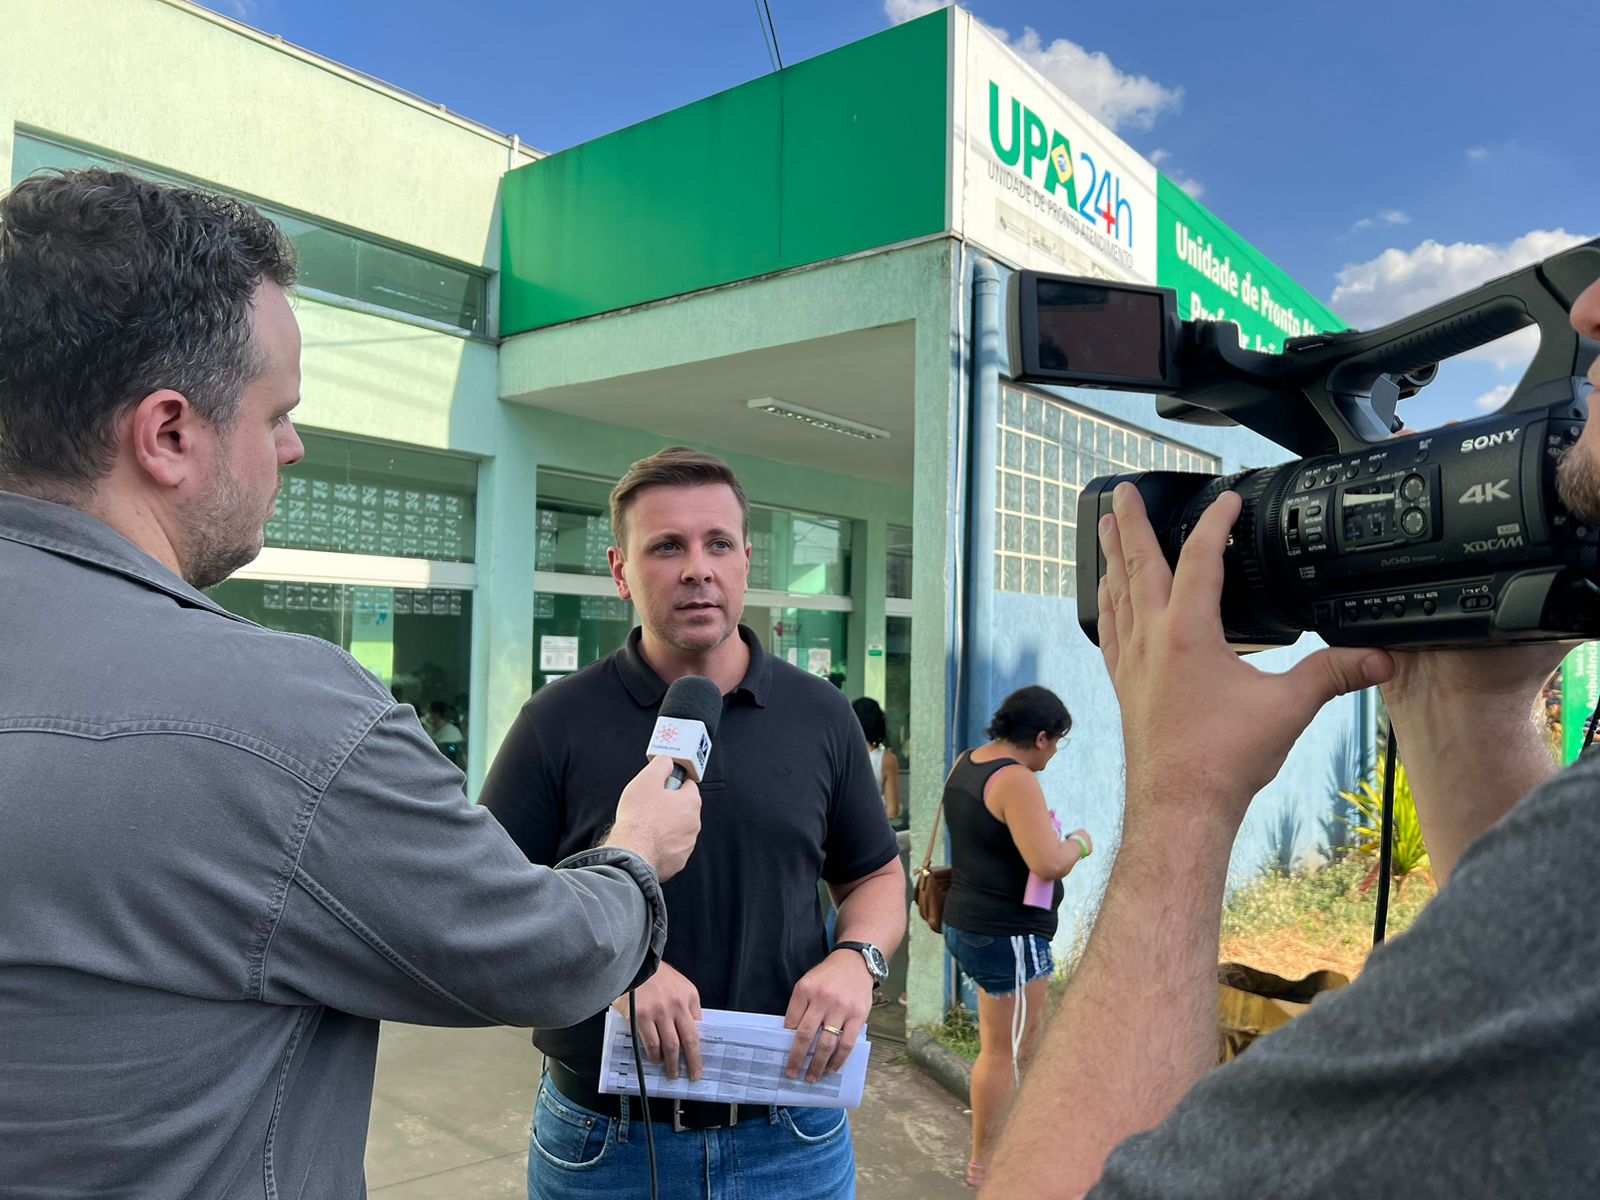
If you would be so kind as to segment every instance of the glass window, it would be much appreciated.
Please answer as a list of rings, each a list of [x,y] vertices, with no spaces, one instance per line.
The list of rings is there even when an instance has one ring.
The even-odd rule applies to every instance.
[[[634,624],[633,606],[619,598],[541,593],[535,598],[533,691],[535,691],[623,647]]]
[[[910,724],[911,708],[911,651],[912,619],[905,617],[888,617],[886,623],[885,669],[885,711],[888,729],[889,746],[900,758],[902,770],[909,770],[912,752]],[[901,791],[902,805],[907,803],[909,790],[903,787]]]
[[[464,458],[301,430],[306,452],[303,462],[285,470],[276,512],[265,528],[267,546],[466,562],[475,557],[475,498],[477,462]]]
[[[750,516],[752,551],[750,587],[806,595],[849,595],[852,536],[852,523],[846,520],[786,510],[752,506]]]
[[[297,249],[301,286],[482,334],[486,332],[487,271],[425,255],[244,197],[275,221]],[[95,165],[134,173],[164,183],[212,185],[187,179],[115,155],[98,153],[38,136],[18,133],[14,143],[12,183],[42,168],[71,168]]]
[[[396,700],[414,707],[444,753],[465,770],[467,759],[465,736],[469,722],[472,592],[454,589],[404,589],[280,581],[236,579],[219,584],[208,593],[220,606],[270,629],[319,637],[348,651],[392,691]],[[436,717],[429,710],[436,701],[445,711]]]
[[[540,471],[537,507],[538,540],[537,568],[542,571],[606,577],[610,575],[607,553],[613,542],[609,518],[609,495],[611,484],[588,478]]]
[[[1075,515],[1081,487],[1095,476],[1141,466],[1214,473],[1220,468],[1216,458],[1175,445],[1087,410],[1078,410],[1047,397],[1006,386],[1001,404],[996,495],[996,584],[999,590],[1062,597],[1075,595]],[[1042,515],[1044,523],[1028,519]]]
[[[751,628],[771,654],[818,677],[832,679],[842,690],[848,670],[848,613],[791,607],[768,607],[747,605],[742,623]]]
[[[909,527],[889,525],[887,529],[887,562],[885,595],[889,598],[902,599],[913,599],[913,530]]]

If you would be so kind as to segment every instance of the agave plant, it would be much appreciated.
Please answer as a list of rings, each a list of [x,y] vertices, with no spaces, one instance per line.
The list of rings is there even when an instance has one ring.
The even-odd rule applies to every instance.
[[[1331,799],[1331,809],[1320,818],[1319,825],[1322,836],[1322,853],[1329,862],[1342,861],[1353,849],[1353,818],[1359,815],[1357,809],[1346,799],[1345,786],[1357,786],[1360,781],[1372,775],[1369,746],[1353,723],[1346,725],[1336,744],[1328,766],[1327,791]]]
[[[1391,876],[1398,890],[1412,873],[1429,873],[1430,865],[1412,792],[1403,764],[1396,764],[1393,813],[1394,823],[1391,866]],[[1384,756],[1379,754],[1375,775],[1378,782],[1362,780],[1355,790],[1339,793],[1357,812],[1348,822],[1355,840],[1354,853],[1373,858],[1373,867],[1361,886],[1363,893],[1377,881],[1382,830],[1382,782],[1386,765]]]

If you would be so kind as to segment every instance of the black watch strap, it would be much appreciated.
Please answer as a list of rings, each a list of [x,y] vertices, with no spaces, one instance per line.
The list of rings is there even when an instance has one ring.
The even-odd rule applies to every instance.
[[[838,941],[834,943],[834,950],[852,950],[861,953],[874,980],[874,986],[881,985],[887,978],[886,968],[881,974],[874,964],[875,960],[887,967],[887,961],[881,950],[872,944],[858,941]]]

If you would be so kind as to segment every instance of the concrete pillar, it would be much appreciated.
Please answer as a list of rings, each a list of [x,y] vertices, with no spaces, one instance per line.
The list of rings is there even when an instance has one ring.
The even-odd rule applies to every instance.
[[[475,800],[489,765],[531,689],[533,666],[534,575],[536,560],[536,454],[530,414],[518,406],[499,404],[497,455],[480,468],[478,499],[478,588],[474,601],[468,795]]]
[[[885,601],[887,568],[887,524],[876,518],[853,521],[851,590],[853,605],[849,626],[849,667],[846,689],[851,698],[869,696],[884,704],[886,697],[885,648],[886,637]]]

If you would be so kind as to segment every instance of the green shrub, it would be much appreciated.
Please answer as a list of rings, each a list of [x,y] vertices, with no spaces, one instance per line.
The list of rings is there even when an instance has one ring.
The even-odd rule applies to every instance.
[[[976,1060],[980,1047],[979,1027],[976,1015],[959,1002],[945,1013],[941,1021],[930,1028],[934,1040],[945,1046],[970,1063]]]
[[[1393,814],[1394,824],[1391,870],[1397,893],[1410,876],[1429,871],[1429,859],[1415,805],[1415,799],[1402,762],[1396,765]],[[1384,756],[1379,756],[1376,774],[1377,783],[1363,780],[1355,791],[1341,792],[1341,797],[1355,807],[1357,814],[1348,821],[1356,840],[1354,853],[1370,861],[1370,874],[1361,887],[1364,892],[1377,879],[1382,829],[1382,783],[1385,766]]]

